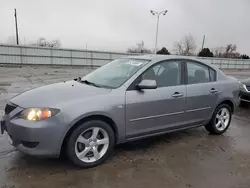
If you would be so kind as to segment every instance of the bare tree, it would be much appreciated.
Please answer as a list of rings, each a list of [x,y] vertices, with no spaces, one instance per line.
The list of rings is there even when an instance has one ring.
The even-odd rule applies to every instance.
[[[16,45],[16,37],[14,36],[9,36],[6,40],[5,44],[14,45]]]
[[[234,44],[229,44],[224,47],[217,47],[212,50],[214,54],[215,57],[228,58],[240,58],[240,54],[235,50],[237,50],[237,46]]]
[[[226,45],[224,56],[227,57],[233,56],[231,55],[235,53],[236,53],[237,46],[234,44],[235,45],[231,44],[227,44],[229,45]]]
[[[143,41],[141,42],[136,44],[136,47],[130,48],[128,48],[127,52],[130,53],[143,53],[150,54],[153,52],[151,50],[144,47],[144,42]]]
[[[234,45],[232,44],[228,44],[226,47],[226,53],[231,53],[235,51],[236,51],[237,47],[234,43]]]
[[[177,53],[177,54],[182,55],[192,55],[194,54],[196,49],[196,45],[194,37],[191,35],[186,35],[188,36],[184,36],[179,42],[175,42],[174,44],[174,48]]]
[[[42,37],[38,39],[36,43],[31,44],[31,45],[41,47],[46,47],[55,48],[59,48],[61,47],[61,43],[60,40],[47,41],[44,37]]]
[[[224,56],[225,48],[226,47],[215,47],[217,48],[213,48],[212,51],[214,53],[214,57],[223,57]]]
[[[45,38],[41,37],[41,39],[40,37],[34,45],[35,46],[43,47],[47,47],[48,44],[46,43],[48,43]]]
[[[50,42],[49,47],[56,48],[60,48],[61,47],[61,43],[60,40],[54,40]]]

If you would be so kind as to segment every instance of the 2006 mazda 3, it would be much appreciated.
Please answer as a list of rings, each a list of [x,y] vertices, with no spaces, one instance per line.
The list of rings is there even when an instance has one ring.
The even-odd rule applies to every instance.
[[[112,61],[82,78],[41,87],[27,91],[11,99],[5,109],[5,114],[1,123],[2,132],[6,131],[17,149],[27,154],[41,156],[59,156],[62,150],[65,150],[70,160],[81,167],[93,167],[103,162],[111,152],[116,144],[174,131],[203,126],[212,134],[222,134],[228,129],[235,106],[237,102],[239,91],[239,84],[237,80],[227,76],[220,70],[210,65],[188,57],[174,56],[148,55],[123,58]]]

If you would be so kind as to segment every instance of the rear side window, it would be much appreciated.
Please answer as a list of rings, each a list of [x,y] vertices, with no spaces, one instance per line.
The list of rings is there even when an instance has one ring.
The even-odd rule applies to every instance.
[[[192,84],[203,83],[210,82],[209,68],[208,67],[198,63],[194,62],[187,61],[187,80],[188,84]]]
[[[216,71],[210,68],[209,70],[210,76],[210,80],[211,82],[215,82],[216,80]]]

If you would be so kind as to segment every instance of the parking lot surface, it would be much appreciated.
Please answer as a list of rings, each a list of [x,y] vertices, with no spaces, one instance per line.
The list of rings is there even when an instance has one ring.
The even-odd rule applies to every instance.
[[[87,187],[110,188],[114,187],[121,188],[135,187],[140,188],[145,187],[198,188],[250,188],[250,108],[238,108],[234,114],[231,125],[227,132],[221,136],[209,135],[203,127],[164,135],[135,142],[128,143],[117,146],[112,156],[103,165],[90,169],[80,169],[72,165],[65,159],[44,159],[28,156],[17,151],[8,142],[6,134],[0,136],[0,188],[31,188],[35,187],[42,188],[74,188]],[[8,68],[0,67],[0,117],[3,113],[5,104],[8,99],[17,94],[26,90],[48,84],[71,79],[82,76],[91,71],[90,69],[58,68],[33,68],[29,67],[17,68]],[[250,77],[250,71],[225,70],[226,74],[236,77],[239,79]]]

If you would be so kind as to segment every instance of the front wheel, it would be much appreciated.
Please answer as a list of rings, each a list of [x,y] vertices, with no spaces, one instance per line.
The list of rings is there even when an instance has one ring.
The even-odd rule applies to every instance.
[[[210,121],[205,127],[208,132],[212,134],[218,134],[216,135],[222,134],[227,130],[230,125],[231,120],[232,116],[232,110],[230,106],[226,104],[222,104],[218,106],[214,112],[212,117]]]
[[[92,120],[87,122],[86,122],[76,128],[72,133],[68,141],[67,146],[67,153],[69,158],[72,162],[78,166],[85,168],[90,168],[98,165],[104,162],[104,161],[112,151],[114,146],[115,140],[114,133],[112,129],[109,125],[102,121],[96,120]]]

